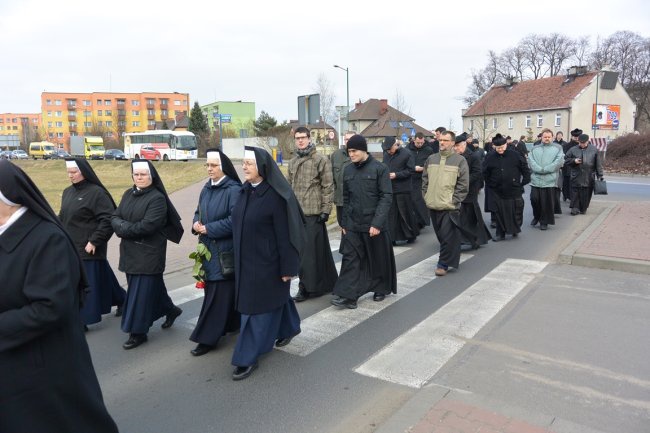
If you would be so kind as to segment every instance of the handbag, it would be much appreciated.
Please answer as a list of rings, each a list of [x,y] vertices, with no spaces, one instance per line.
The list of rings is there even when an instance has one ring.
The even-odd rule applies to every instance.
[[[221,269],[221,273],[224,279],[233,279],[235,275],[234,256],[233,251],[222,251],[218,253],[219,262]]]
[[[594,194],[597,195],[606,195],[608,194],[607,189],[607,185],[605,180],[596,178],[594,184]]]

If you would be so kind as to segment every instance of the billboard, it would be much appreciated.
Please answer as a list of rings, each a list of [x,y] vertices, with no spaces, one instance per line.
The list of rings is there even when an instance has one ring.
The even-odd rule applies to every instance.
[[[593,104],[592,123],[592,129],[597,130],[597,129],[610,130],[618,130],[619,126],[620,112],[620,105],[600,104]]]

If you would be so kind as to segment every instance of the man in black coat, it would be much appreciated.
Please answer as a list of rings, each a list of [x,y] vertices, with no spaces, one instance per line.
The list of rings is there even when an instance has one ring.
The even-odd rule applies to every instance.
[[[414,171],[411,177],[411,181],[412,199],[415,207],[415,211],[419,228],[430,225],[430,221],[429,212],[424,201],[421,188],[422,182],[422,175],[427,158],[433,153],[433,149],[425,144],[425,139],[423,133],[419,132],[415,136],[413,143],[409,144],[408,149],[414,160]]]
[[[581,134],[578,139],[578,145],[571,148],[565,155],[565,167],[568,168],[570,175],[571,197],[571,215],[585,214],[590,202],[593,193],[594,179],[595,174],[601,181],[604,175],[603,171],[601,158],[598,157],[598,149],[589,142],[589,136],[586,134]]]
[[[330,302],[336,306],[352,309],[357,308],[357,299],[365,293],[374,292],[373,301],[384,301],[386,294],[396,293],[396,271],[394,255],[390,239],[387,232],[388,215],[392,199],[392,190],[387,167],[375,159],[368,153],[366,139],[360,135],[355,135],[349,139],[347,146],[352,163],[345,168],[344,177],[344,205],[341,249],[342,259],[341,270],[333,291],[336,297]]]
[[[558,144],[562,147],[565,157],[570,149],[579,144],[578,139],[583,132],[581,129],[576,128],[570,132],[571,137],[569,142],[563,141],[561,132],[557,132],[554,142]],[[562,191],[563,201],[571,200],[572,199],[570,168],[566,164],[561,169],[563,178]]]
[[[106,409],[85,338],[79,313],[80,299],[86,287],[81,260],[60,222],[38,189],[22,170],[4,159],[0,164],[0,273],[3,279],[0,300],[0,433],[45,433],[78,432],[117,433],[117,428]]]
[[[392,201],[389,213],[388,228],[393,245],[402,241],[409,243],[414,242],[419,233],[419,229],[415,213],[415,206],[412,199],[412,191],[411,176],[415,172],[414,159],[409,151],[401,147],[401,143],[393,137],[386,137],[382,145],[384,152],[383,162],[388,166],[392,189]]]

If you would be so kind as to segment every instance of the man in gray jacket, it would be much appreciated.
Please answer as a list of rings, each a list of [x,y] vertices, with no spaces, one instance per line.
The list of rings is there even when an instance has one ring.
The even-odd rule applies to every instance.
[[[555,191],[559,173],[559,169],[562,165],[564,160],[564,155],[562,147],[555,143],[552,143],[553,133],[550,129],[544,129],[541,134],[541,140],[540,145],[534,146],[530,152],[528,158],[529,165],[531,170],[531,191],[530,198],[534,217],[531,223],[532,227],[540,223],[540,230],[547,230],[549,224],[555,224],[554,212],[555,208]]]
[[[589,141],[589,136],[586,134],[581,134],[578,138],[578,145],[569,149],[565,156],[565,166],[568,170],[570,175],[571,199],[570,205],[571,209],[571,215],[585,214],[590,202],[593,193],[594,179],[594,172],[602,181],[603,175],[603,170],[601,160],[598,156],[598,150]]]

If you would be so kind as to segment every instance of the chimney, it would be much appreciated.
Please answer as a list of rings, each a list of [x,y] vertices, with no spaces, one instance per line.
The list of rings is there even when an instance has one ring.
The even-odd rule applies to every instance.
[[[360,101],[358,102],[356,102],[355,105],[355,110],[359,108],[362,104],[362,102]]]
[[[380,104],[380,108],[379,113],[380,116],[384,114],[388,111],[388,106],[387,99],[381,99],[379,100]]]
[[[587,66],[571,66],[571,67],[567,69],[567,76],[571,77],[574,76],[584,75],[587,71]]]

